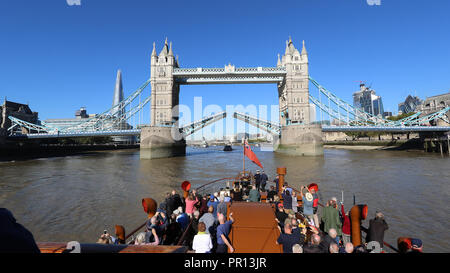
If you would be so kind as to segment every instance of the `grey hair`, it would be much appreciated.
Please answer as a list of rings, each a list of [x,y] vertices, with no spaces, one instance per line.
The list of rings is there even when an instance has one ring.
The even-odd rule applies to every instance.
[[[352,243],[349,242],[345,244],[345,251],[348,253],[352,253],[354,249],[354,247]]]
[[[384,217],[383,213],[378,211],[377,213],[376,211],[376,218],[384,218]]]
[[[333,243],[331,243],[329,248],[329,252],[332,253],[339,253],[339,248],[337,244]]]
[[[311,239],[312,239],[312,243],[315,245],[319,245],[321,241],[321,239],[319,235],[315,234],[314,234]]]
[[[330,228],[328,232],[329,236],[333,238],[335,238],[337,236],[337,232],[336,229],[332,228]]]
[[[135,244],[140,244],[145,243],[145,236],[146,236],[145,232],[141,232],[139,233],[138,233],[135,240]]]
[[[296,244],[294,245],[293,245],[292,249],[293,253],[303,253],[303,249],[302,246],[298,245],[300,244]]]

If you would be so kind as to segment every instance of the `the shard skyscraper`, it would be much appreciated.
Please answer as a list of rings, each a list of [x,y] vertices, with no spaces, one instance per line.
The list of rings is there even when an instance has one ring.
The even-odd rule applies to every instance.
[[[125,110],[123,107],[122,103],[124,99],[124,96],[122,80],[122,74],[121,70],[118,70],[116,80],[113,99],[111,114],[112,115],[118,118],[125,114]],[[123,143],[132,143],[137,139],[133,136],[116,136],[112,138],[114,142]],[[128,124],[126,119],[124,119],[114,126],[116,130],[123,130],[132,129],[132,126]]]
[[[121,105],[117,105],[122,102],[124,98],[122,80],[122,75],[121,70],[118,70],[117,73],[115,88],[114,93],[113,102],[112,104],[113,108],[111,112],[112,115],[117,116],[121,116],[124,112],[124,110]]]

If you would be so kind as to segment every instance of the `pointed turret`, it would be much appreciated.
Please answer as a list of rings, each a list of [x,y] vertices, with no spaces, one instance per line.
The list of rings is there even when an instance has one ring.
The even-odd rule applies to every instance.
[[[165,42],[164,46],[159,55],[160,56],[162,55],[167,56],[169,52],[168,45],[167,36]]]
[[[151,56],[154,57],[156,57],[157,56],[156,51],[156,45],[154,41],[153,46],[153,48]]]
[[[290,41],[286,40],[286,44],[285,55],[288,55],[289,53],[289,42]]]
[[[282,65],[281,62],[280,58],[280,54],[278,54],[277,67],[278,65],[278,67]]]
[[[303,45],[301,54],[304,55],[308,54],[307,53],[305,45],[305,41],[303,39]]]
[[[172,42],[170,42],[170,47],[168,55],[171,56],[173,56],[172,46]]]
[[[113,102],[112,106],[117,106],[112,109],[112,115],[118,115],[116,116],[122,115],[123,108],[122,110],[121,107],[115,105],[117,105],[123,101],[124,96],[123,91],[122,78],[122,74],[120,68],[117,73],[115,88],[114,93]]]

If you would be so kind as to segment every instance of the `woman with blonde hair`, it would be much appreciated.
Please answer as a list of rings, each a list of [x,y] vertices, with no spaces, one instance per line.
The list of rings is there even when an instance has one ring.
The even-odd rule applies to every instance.
[[[210,253],[211,250],[213,246],[210,234],[206,233],[206,226],[204,222],[199,222],[198,227],[198,233],[194,237],[192,245],[192,249],[197,253]]]

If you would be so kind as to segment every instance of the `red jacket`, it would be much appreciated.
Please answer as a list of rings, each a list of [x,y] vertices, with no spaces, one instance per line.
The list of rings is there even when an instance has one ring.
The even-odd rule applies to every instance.
[[[348,235],[352,234],[351,233],[351,225],[349,217],[345,214],[344,206],[342,203],[341,208],[341,213],[344,220],[343,222],[342,229],[342,233]]]

